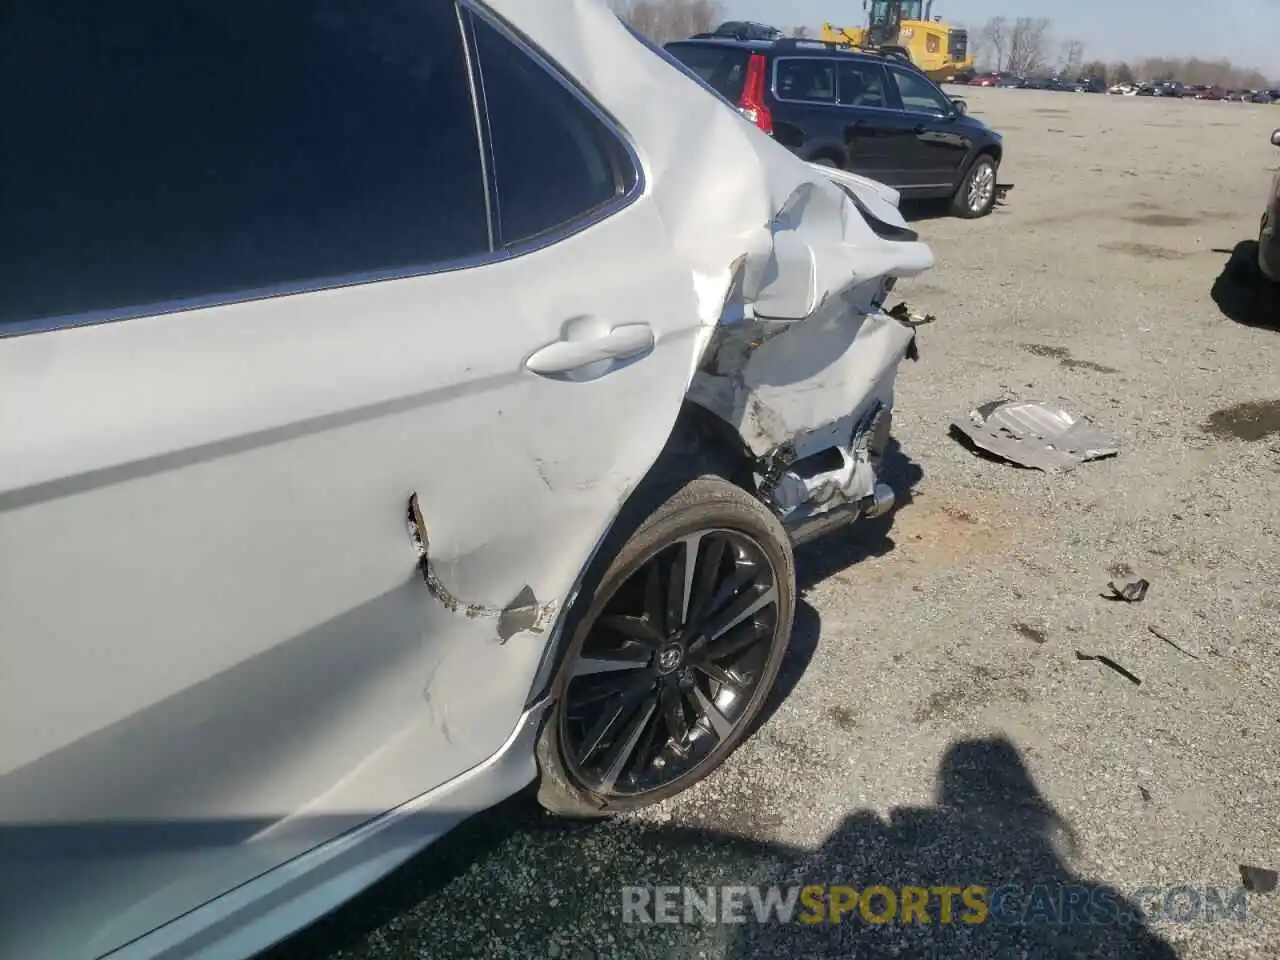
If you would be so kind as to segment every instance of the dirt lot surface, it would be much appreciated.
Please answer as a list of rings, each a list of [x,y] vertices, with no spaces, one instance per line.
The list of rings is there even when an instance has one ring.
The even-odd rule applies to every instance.
[[[1245,321],[1248,295],[1219,279],[1233,246],[1256,236],[1266,185],[1280,158],[1267,137],[1280,123],[1280,107],[972,89],[972,111],[1005,134],[1008,203],[982,222],[925,217],[918,226],[937,254],[938,269],[899,289],[913,307],[939,317],[921,333],[921,362],[903,366],[894,429],[902,448],[893,477],[903,503],[892,519],[823,541],[800,556],[803,591],[792,654],[766,722],[722,770],[686,795],[642,815],[590,826],[550,822],[520,798],[482,816],[273,958],[528,957],[1274,957],[1280,955],[1280,892],[1247,895],[1247,918],[1205,919],[1216,887],[1226,903],[1241,887],[1240,864],[1280,869],[1280,334]],[[622,884],[777,884],[922,885],[1113,885],[1127,904],[1164,905],[1168,887],[1189,885],[1201,900],[1200,919],[1181,923],[1153,915],[1135,924],[981,924],[877,925],[853,916],[836,925],[721,924],[629,925],[621,923]],[[948,421],[1001,396],[1058,402],[1121,438],[1122,454],[1057,477],[976,457],[948,436]],[[1146,601],[1131,605],[1100,598],[1107,582],[1149,579]],[[1077,653],[1105,655],[1138,677],[1140,684]],[[1186,890],[1173,897],[1183,919],[1194,913]]]

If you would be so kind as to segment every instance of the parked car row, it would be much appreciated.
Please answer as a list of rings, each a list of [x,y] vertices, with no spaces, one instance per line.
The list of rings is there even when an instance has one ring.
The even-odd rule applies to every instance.
[[[1263,104],[1280,103],[1280,89],[1246,90],[1229,90],[1211,85],[1183,84],[1173,81],[1155,83],[1140,82],[1115,84],[1106,91],[1113,95],[1183,98],[1212,101],[1248,102]]]
[[[1095,77],[1083,76],[1072,79],[1059,76],[1047,77],[1031,77],[993,72],[968,76],[960,75],[946,79],[953,83],[985,87],[999,87],[1013,89],[1035,89],[1065,92],[1090,93],[1100,93],[1106,90],[1105,81]]]
[[[968,114],[963,100],[950,98],[936,83],[905,59],[813,41],[741,39],[695,37],[666,44],[665,50],[704,83],[735,106],[769,136],[807,161],[868,176],[913,199],[950,198],[954,215],[969,218],[986,216],[994,208],[999,191],[996,178],[1003,155],[1002,136]]]
[[[1152,83],[1146,82],[1118,83],[1108,87],[1104,79],[1096,77],[1079,77],[1073,80],[1061,77],[1034,77],[991,72],[980,74],[959,74],[946,78],[946,82],[974,86],[1084,93],[1108,93],[1114,95],[1145,96],[1259,103],[1266,104],[1280,102],[1280,89],[1244,90],[1229,90],[1214,86],[1182,84],[1171,81]]]

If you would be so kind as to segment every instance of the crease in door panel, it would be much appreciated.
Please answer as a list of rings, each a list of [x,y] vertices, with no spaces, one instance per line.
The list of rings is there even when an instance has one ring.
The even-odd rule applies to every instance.
[[[420,506],[417,493],[413,491],[408,502],[407,519],[410,537],[418,557],[418,566],[428,590],[435,599],[451,613],[462,615],[472,619],[491,619],[497,621],[498,642],[504,643],[516,634],[521,632],[542,633],[553,618],[557,608],[556,602],[539,603],[531,585],[525,584],[508,604],[502,607],[466,602],[454,594],[443,582],[431,561],[427,528]]]

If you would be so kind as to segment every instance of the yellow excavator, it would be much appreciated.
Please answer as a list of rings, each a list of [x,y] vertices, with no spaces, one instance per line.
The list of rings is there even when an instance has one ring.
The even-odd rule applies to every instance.
[[[973,71],[974,60],[968,48],[967,31],[944,23],[932,15],[933,0],[864,0],[864,9],[868,10],[867,24],[863,27],[843,27],[824,22],[822,36],[824,42],[841,44],[864,49],[876,49],[905,55],[920,69],[937,81],[965,71]]]

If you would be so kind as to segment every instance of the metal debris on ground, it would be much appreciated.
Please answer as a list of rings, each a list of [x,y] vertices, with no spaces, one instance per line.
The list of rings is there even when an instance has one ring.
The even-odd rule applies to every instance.
[[[1147,630],[1154,636],[1175,649],[1192,659],[1199,660],[1199,656],[1183,647],[1155,627],[1148,625]]]
[[[1076,660],[1083,661],[1097,661],[1123,676],[1135,685],[1141,685],[1141,679],[1110,658],[1104,655],[1094,655],[1086,654],[1080,651],[1075,651]]]
[[[905,302],[900,302],[888,311],[888,315],[901,322],[913,326],[920,326],[936,322],[936,316],[931,314],[920,315],[911,311]]]
[[[1105,599],[1133,603],[1141,602],[1145,597],[1150,585],[1146,579],[1140,579],[1131,583],[1127,583],[1122,587],[1118,587],[1113,581],[1107,583],[1108,592],[1100,595]]]
[[[1114,456],[1119,453],[1119,440],[1099,431],[1083,419],[1044,403],[994,401],[975,408],[967,417],[952,421],[952,428],[978,448],[1016,464],[1049,472],[1070,470],[1082,462]]]
[[[1277,871],[1240,864],[1239,868],[1243,885],[1247,891],[1257,893],[1269,893],[1276,890],[1278,877]]]

